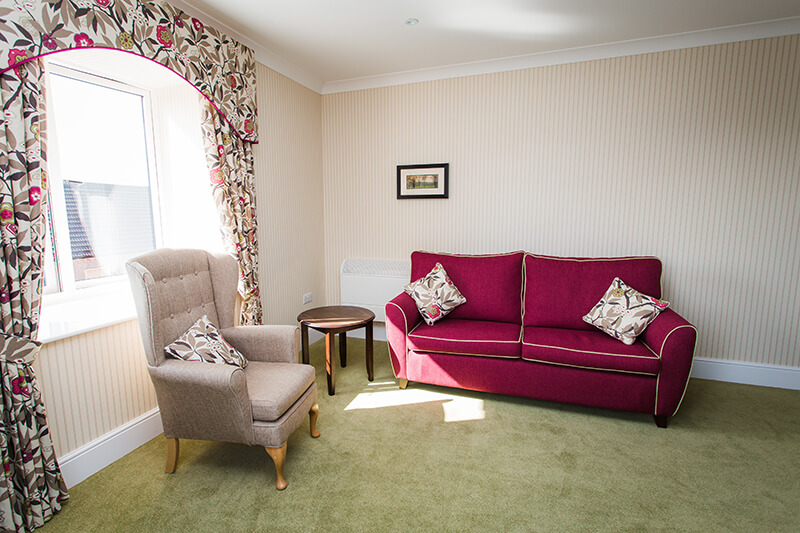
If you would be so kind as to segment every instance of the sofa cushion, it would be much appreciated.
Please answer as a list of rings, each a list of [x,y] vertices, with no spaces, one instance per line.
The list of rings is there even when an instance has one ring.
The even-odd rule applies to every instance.
[[[253,420],[274,421],[281,417],[303,394],[314,381],[315,371],[313,366],[305,364],[251,361],[245,370],[248,396],[251,401]]]
[[[425,276],[404,286],[404,291],[413,298],[420,314],[427,324],[431,325],[440,320],[457,307],[467,301],[449,277],[440,263],[436,263],[433,269]]]
[[[633,344],[637,338],[660,313],[668,308],[669,303],[643,294],[630,287],[618,278],[615,278],[611,285],[599,302],[583,317],[584,321],[591,324],[627,345]]]
[[[421,322],[418,326],[411,331],[408,336],[408,346],[411,350],[422,352],[468,355],[505,358],[520,358],[520,339],[521,327],[517,324],[498,322],[456,319],[451,316],[431,326]]]
[[[654,257],[584,258],[562,258],[527,254],[525,258],[525,276],[523,325],[528,326],[589,330],[595,329],[592,325],[585,323],[582,317],[590,311],[604,294],[615,277],[623,279],[634,289],[657,298],[661,298],[661,261]]]
[[[522,268],[523,252],[492,255],[454,255],[415,251],[411,255],[411,280],[417,280],[432,270],[437,262],[442,264],[448,275],[467,301],[452,312],[448,318],[494,321],[521,324]],[[582,311],[578,318],[587,312],[602,294],[602,290],[586,309]],[[603,289],[607,287],[613,277],[608,280]]]
[[[651,375],[657,375],[661,367],[661,360],[649,347],[640,341],[630,345],[623,344],[604,333],[596,330],[588,331],[565,330],[560,328],[525,327],[523,334],[522,359],[532,361],[581,368]]]

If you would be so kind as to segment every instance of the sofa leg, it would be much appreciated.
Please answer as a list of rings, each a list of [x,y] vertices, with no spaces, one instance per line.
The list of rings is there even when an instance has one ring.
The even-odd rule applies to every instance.
[[[318,416],[319,408],[318,404],[316,402],[311,408],[309,412],[310,422],[310,434],[312,438],[317,438],[321,435],[316,428],[316,424]]]
[[[406,389],[408,384],[408,380],[406,379],[401,379],[403,378],[399,379],[399,388],[402,389]]]
[[[175,438],[167,438],[167,456],[165,469],[165,473],[172,474],[176,470],[177,462],[179,454],[179,439]]]
[[[277,478],[276,486],[278,490],[283,490],[286,488],[287,484],[283,474],[286,456],[287,443],[284,443],[281,447],[275,448],[265,447],[267,452],[273,460],[275,465]]]
[[[654,415],[654,420],[656,424],[659,428],[667,428],[668,415]]]

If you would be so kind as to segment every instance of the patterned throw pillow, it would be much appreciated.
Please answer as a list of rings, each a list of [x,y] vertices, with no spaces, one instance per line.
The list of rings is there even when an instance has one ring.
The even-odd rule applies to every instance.
[[[200,319],[179,338],[165,348],[165,354],[181,360],[235,365],[244,368],[247,364],[246,358],[226,341],[214,325],[209,319],[207,315],[203,315]]]
[[[659,314],[668,308],[669,303],[643,294],[628,286],[620,278],[615,278],[606,293],[596,305],[583,317],[584,321],[597,327],[627,345],[633,344],[636,339]]]
[[[466,299],[460,292],[447,275],[441,264],[437,262],[431,272],[424,277],[405,286],[403,290],[413,298],[422,317],[428,325],[432,325],[460,305],[466,302]]]

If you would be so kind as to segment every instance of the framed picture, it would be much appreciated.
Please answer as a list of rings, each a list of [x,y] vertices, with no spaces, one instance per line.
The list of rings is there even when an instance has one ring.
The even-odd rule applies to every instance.
[[[430,198],[448,198],[448,179],[449,163],[440,164],[406,165],[397,165],[397,199]]]

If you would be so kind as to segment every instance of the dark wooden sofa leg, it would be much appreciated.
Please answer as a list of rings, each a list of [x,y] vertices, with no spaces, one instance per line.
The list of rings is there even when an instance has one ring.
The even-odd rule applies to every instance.
[[[659,428],[667,428],[668,415],[654,415],[654,419],[656,424]]]

